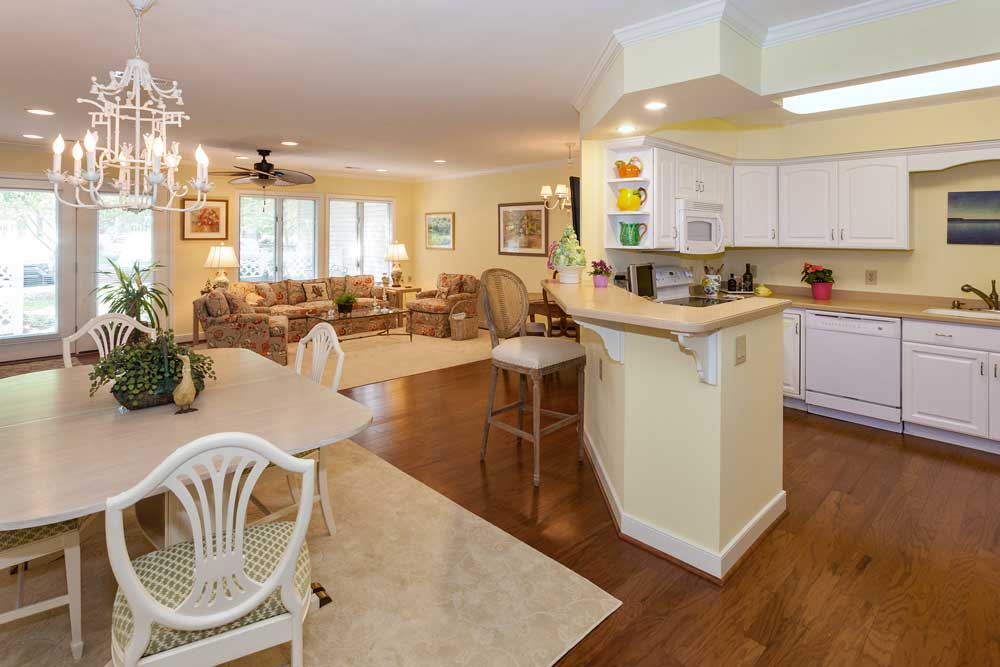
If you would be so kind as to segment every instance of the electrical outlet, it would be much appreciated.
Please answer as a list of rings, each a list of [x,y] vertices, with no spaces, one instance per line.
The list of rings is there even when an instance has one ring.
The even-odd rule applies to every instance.
[[[878,271],[873,269],[866,269],[865,272],[865,285],[877,285],[878,279]]]
[[[745,363],[747,359],[747,339],[745,334],[735,338],[735,365],[739,365]]]

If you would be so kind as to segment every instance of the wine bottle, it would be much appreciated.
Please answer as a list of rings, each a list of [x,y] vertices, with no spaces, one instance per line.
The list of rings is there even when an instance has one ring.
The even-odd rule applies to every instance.
[[[750,265],[748,262],[746,265],[746,270],[743,275],[742,290],[746,292],[750,292],[754,289],[753,285],[754,279],[750,269]]]
[[[737,282],[733,273],[731,273],[729,279],[727,283],[727,290],[730,292],[736,292],[738,288]]]

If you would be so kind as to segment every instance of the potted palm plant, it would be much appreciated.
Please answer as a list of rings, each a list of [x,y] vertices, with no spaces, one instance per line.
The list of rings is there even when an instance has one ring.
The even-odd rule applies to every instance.
[[[155,271],[164,267],[156,262],[144,267],[137,260],[128,272],[110,259],[106,260],[112,265],[112,271],[100,271],[98,275],[112,278],[113,280],[94,289],[99,301],[108,307],[109,312],[124,314],[154,328],[160,329],[160,312],[165,316],[169,314],[166,298],[173,293],[165,284],[151,280]]]
[[[352,293],[346,293],[336,297],[335,301],[339,314],[350,314],[352,311],[357,300],[357,296]]]

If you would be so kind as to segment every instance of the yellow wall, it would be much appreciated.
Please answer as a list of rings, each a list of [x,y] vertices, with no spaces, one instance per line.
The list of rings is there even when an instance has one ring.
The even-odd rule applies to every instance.
[[[495,267],[508,269],[519,275],[533,292],[540,291],[539,282],[550,274],[544,257],[519,257],[498,254],[498,203],[538,202],[541,185],[568,184],[568,171],[564,165],[487,174],[462,178],[423,182],[416,185],[413,208],[414,215],[413,244],[407,246],[415,268],[415,284],[425,289],[432,289],[440,272],[456,272],[480,275],[485,269]],[[455,250],[426,250],[424,239],[424,213],[455,211]],[[555,240],[572,218],[568,212],[550,211],[548,218],[549,241]]]

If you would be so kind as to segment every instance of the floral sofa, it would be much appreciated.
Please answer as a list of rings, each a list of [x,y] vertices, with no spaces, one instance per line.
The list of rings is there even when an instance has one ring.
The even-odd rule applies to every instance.
[[[441,338],[446,338],[451,336],[450,317],[452,308],[461,301],[473,301],[472,308],[466,311],[470,317],[478,317],[479,297],[479,278],[469,274],[453,274],[441,273],[438,278],[436,290],[420,291],[413,300],[406,305],[410,312],[411,333]]]
[[[242,300],[222,290],[215,290],[194,301],[194,315],[204,330],[209,348],[245,348],[265,356],[282,365],[287,365],[287,343],[288,317],[257,312]]]

